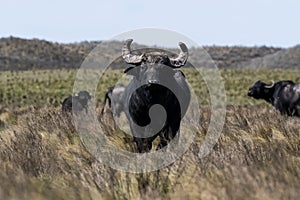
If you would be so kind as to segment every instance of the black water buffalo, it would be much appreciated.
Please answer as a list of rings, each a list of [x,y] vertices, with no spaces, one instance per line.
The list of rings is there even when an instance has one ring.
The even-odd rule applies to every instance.
[[[76,95],[70,95],[69,97],[65,98],[63,102],[62,103],[62,113],[64,114],[73,112],[72,111],[72,106],[75,113],[85,110],[87,114],[88,102],[91,98],[91,94],[89,92],[85,91],[79,91],[81,92],[74,94]]]
[[[261,81],[257,81],[254,85],[254,86],[250,88],[248,92],[248,96],[250,96],[256,99],[263,99],[268,102],[272,104],[275,108],[277,110],[282,114],[284,114],[290,116],[296,116],[300,117],[300,84],[289,80],[284,80],[274,83],[274,82],[270,85],[267,84]]]
[[[124,99],[125,86],[121,84],[114,86],[108,88],[103,101],[102,106],[101,115],[103,115],[104,110],[107,100],[110,108],[111,108],[114,115],[114,116],[119,117],[120,117],[121,112],[124,111]]]
[[[139,152],[148,152],[151,150],[153,141],[156,137],[160,136],[160,142],[158,145],[158,149],[165,147],[172,139],[178,139],[179,133],[180,123],[187,110],[190,100],[190,91],[183,72],[178,69],[186,64],[188,57],[188,49],[184,43],[179,43],[180,49],[180,54],[173,58],[163,51],[155,49],[145,49],[146,52],[139,54],[132,52],[130,46],[133,39],[128,39],[122,49],[122,56],[126,63],[131,64],[124,72],[132,78],[126,88],[124,95],[124,108],[126,116],[130,124],[130,128]]]

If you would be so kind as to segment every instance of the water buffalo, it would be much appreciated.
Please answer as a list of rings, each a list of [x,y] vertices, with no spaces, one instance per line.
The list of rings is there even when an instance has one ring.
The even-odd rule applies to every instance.
[[[271,103],[275,108],[277,110],[282,114],[284,114],[290,116],[296,116],[300,117],[300,84],[289,80],[282,80],[284,81],[274,82],[270,85],[267,84],[261,81],[257,81],[254,85],[254,86],[250,88],[247,95],[256,99],[263,99],[269,103]]]
[[[75,113],[85,110],[87,114],[88,102],[91,98],[91,94],[89,92],[85,91],[79,91],[81,92],[74,94],[76,95],[70,95],[69,97],[65,98],[63,102],[62,103],[62,113],[64,114],[73,112],[72,111],[72,106]]]
[[[121,84],[114,86],[108,88],[105,95],[102,105],[101,115],[103,115],[104,110],[107,100],[110,108],[111,108],[114,115],[114,116],[119,117],[120,117],[121,112],[124,111],[124,105],[123,107],[124,100],[123,100],[125,88],[125,86]]]
[[[165,147],[172,139],[178,139],[181,120],[185,114],[189,104],[190,98],[190,91],[184,75],[179,69],[186,64],[188,57],[188,49],[184,43],[179,43],[180,53],[173,58],[163,51],[155,49],[139,54],[132,52],[130,47],[133,40],[129,39],[125,43],[122,49],[122,57],[126,63],[131,65],[123,72],[128,75],[132,76],[130,81],[124,92],[124,107],[125,113],[130,125],[131,132],[137,145],[138,152],[149,152],[152,147],[152,143],[155,138],[159,136],[160,140],[158,145],[158,149]]]

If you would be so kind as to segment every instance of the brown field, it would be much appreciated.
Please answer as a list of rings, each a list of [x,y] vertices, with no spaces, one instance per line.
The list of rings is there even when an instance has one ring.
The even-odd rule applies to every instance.
[[[220,70],[225,82],[227,98],[227,112],[226,121],[220,137],[212,152],[204,158],[199,157],[199,149],[207,131],[210,115],[208,93],[206,87],[198,87],[203,83],[190,71],[186,71],[187,78],[198,96],[201,103],[201,116],[194,141],[186,153],[170,166],[154,172],[139,174],[117,171],[95,159],[84,147],[70,118],[63,117],[60,111],[60,103],[62,99],[72,92],[75,70],[43,70],[39,71],[13,72],[3,72],[0,76],[1,87],[0,126],[0,199],[298,199],[300,187],[300,119],[282,116],[275,112],[273,108],[262,101],[254,101],[246,96],[248,87],[257,80],[274,80],[289,79],[300,82],[299,71],[295,70]],[[106,109],[101,122],[113,144],[121,148],[134,151],[136,147],[130,138],[113,126],[110,109]],[[102,79],[96,92],[98,102],[102,99],[105,89],[116,81],[120,71],[115,71]]]

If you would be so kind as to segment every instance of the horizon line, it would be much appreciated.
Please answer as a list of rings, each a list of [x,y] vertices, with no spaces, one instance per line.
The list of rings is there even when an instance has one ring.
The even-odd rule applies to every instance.
[[[64,44],[78,44],[86,42],[92,43],[95,42],[110,42],[114,41],[118,42],[122,42],[124,40],[110,39],[84,39],[77,41],[61,41],[44,38],[38,37],[34,37],[36,36],[31,37],[23,36],[10,35],[8,36],[0,36],[0,40],[5,39],[13,38],[17,39],[26,40],[33,40],[44,41],[53,43]],[[291,46],[286,46],[288,47],[274,45],[264,44],[252,44],[254,45],[243,44],[202,44],[200,47],[246,47],[252,48],[254,47],[261,48],[259,47],[278,48],[285,49],[292,48],[296,46],[300,45],[300,44],[295,44]],[[157,44],[151,44],[135,43],[139,45],[159,46],[161,45]],[[166,48],[177,48],[177,44],[173,46],[169,46]],[[195,47],[198,48],[200,48],[199,47]]]

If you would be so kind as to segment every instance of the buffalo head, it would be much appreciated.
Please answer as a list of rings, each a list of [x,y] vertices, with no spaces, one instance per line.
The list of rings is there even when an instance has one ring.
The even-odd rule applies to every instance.
[[[179,46],[181,51],[178,56],[174,58],[170,58],[167,54],[161,52],[151,53],[144,53],[140,55],[132,54],[131,47],[130,49],[131,44],[133,41],[132,39],[128,39],[122,49],[122,56],[126,63],[130,64],[139,65],[143,62],[152,63],[152,64],[156,63],[157,64],[159,63],[167,65],[173,68],[178,68],[184,66],[188,58],[188,50],[187,46],[183,43],[179,41]]]
[[[249,88],[248,92],[248,96],[252,97],[256,99],[264,99],[268,97],[269,95],[270,89],[274,87],[275,84],[273,80],[272,82],[273,83],[269,85],[261,81],[257,81],[253,86],[254,87]]]
[[[122,56],[126,63],[133,65],[129,67],[125,70],[125,74],[126,73],[133,76],[144,85],[145,84],[162,84],[163,81],[167,81],[166,78],[173,77],[181,75],[184,76],[182,72],[178,70],[173,70],[179,68],[185,65],[187,61],[188,57],[188,51],[187,46],[183,43],[179,42],[180,52],[175,58],[169,57],[166,53],[162,52],[154,52],[144,53],[140,55],[132,54],[130,46],[133,40],[129,38],[126,42],[122,50]]]
[[[92,99],[91,98],[91,93],[90,93],[86,91],[80,91],[79,93],[75,94],[75,97],[77,97],[77,100],[83,104],[85,104],[83,105],[87,104],[88,100]]]

